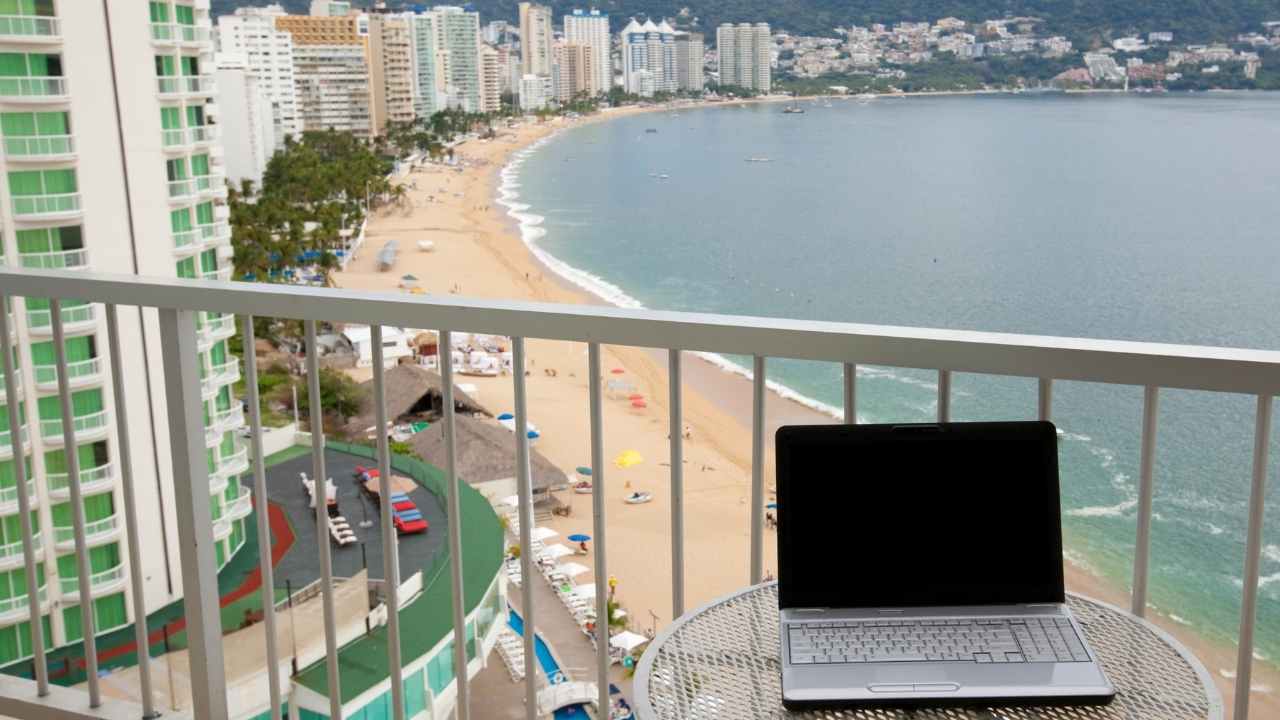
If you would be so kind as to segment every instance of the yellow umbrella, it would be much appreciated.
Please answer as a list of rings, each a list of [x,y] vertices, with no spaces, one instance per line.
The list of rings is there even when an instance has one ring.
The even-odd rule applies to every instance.
[[[620,468],[628,468],[639,464],[643,462],[643,457],[635,450],[626,450],[613,460],[615,465]]]

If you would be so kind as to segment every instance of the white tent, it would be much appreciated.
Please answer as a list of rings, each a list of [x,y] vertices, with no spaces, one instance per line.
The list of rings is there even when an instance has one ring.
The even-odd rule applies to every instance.
[[[519,507],[519,495],[511,495],[505,497],[500,500],[500,504],[506,505],[514,507]]]
[[[562,573],[567,577],[572,578],[582,574],[588,572],[589,568],[576,562],[568,562],[556,566],[556,570]]]
[[[573,554],[573,551],[564,545],[556,543],[546,546],[542,552],[542,556],[555,559]]]
[[[578,585],[573,588],[571,592],[572,595],[582,598],[592,598],[596,596],[596,588],[594,584],[587,584],[583,585]]]
[[[634,649],[649,642],[649,638],[639,634],[629,631],[624,631],[611,637],[610,642],[611,646],[622,650],[625,652],[629,652]]]
[[[533,541],[543,541],[549,538],[559,535],[559,532],[547,527],[534,527],[531,532],[531,537]]]

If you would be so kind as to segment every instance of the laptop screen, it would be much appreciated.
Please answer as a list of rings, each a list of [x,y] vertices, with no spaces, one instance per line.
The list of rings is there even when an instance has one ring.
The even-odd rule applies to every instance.
[[[1047,422],[887,426],[883,425],[784,427],[777,434],[779,590],[781,607],[831,608],[902,607],[1060,602],[1064,601],[1057,463],[1056,430]]]

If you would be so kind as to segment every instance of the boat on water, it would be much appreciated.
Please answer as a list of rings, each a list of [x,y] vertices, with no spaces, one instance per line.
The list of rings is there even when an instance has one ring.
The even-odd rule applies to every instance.
[[[782,110],[783,114],[804,114],[806,110],[796,105],[788,105]]]
[[[877,94],[866,92],[855,96],[856,100],[861,103],[865,103],[873,101],[877,98]]]
[[[667,174],[661,174],[657,177],[660,179],[668,179],[670,176]]]
[[[647,128],[644,133],[653,134],[659,133],[657,132],[659,131],[655,128]]]
[[[637,491],[626,497],[625,502],[629,504],[642,504],[651,502],[653,498],[653,493],[646,491]]]
[[[771,159],[767,157],[761,157],[753,156],[745,159],[746,162],[762,163],[766,163],[771,162]]]

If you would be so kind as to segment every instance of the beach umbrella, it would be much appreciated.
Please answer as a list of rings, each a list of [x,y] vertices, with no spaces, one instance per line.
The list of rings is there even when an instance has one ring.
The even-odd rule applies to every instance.
[[[631,401],[631,405],[633,408],[642,409],[647,407],[647,403],[643,400],[638,400]]]
[[[514,414],[507,412],[505,412],[498,415],[497,418],[499,420],[514,420]]]
[[[624,368],[616,367],[611,370],[612,374],[618,375],[626,373],[625,372]]]
[[[586,466],[579,466],[575,469],[577,473],[584,476],[590,477],[593,473],[591,468]]]
[[[617,467],[625,469],[643,463],[643,457],[637,450],[626,450],[615,458],[614,462]]]
[[[648,638],[640,634],[629,631],[624,631],[610,638],[610,645],[620,649],[625,652],[629,652],[634,649],[649,642]]]
[[[776,509],[777,507],[777,503],[775,502],[771,502],[766,505],[767,510],[768,509]]]
[[[585,534],[577,533],[567,536],[567,539],[572,542],[586,542],[591,540],[590,536]]]
[[[632,393],[634,394],[629,395],[628,400],[643,400],[643,395],[636,393]]]
[[[536,439],[540,437],[540,433],[535,430],[529,430],[527,433],[527,437],[530,439]]]

